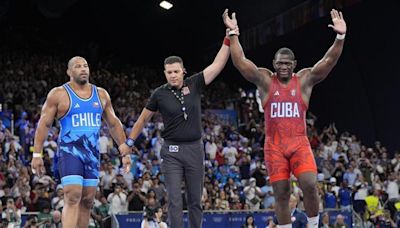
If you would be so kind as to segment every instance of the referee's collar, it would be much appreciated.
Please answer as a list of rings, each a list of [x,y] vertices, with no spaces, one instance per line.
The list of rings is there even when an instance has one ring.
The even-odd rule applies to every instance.
[[[166,83],[165,87],[170,90],[180,90],[178,89],[177,88],[172,86],[168,83]],[[181,88],[181,89],[185,87],[186,85],[187,87],[186,83],[186,79],[185,81],[184,79],[182,87]]]

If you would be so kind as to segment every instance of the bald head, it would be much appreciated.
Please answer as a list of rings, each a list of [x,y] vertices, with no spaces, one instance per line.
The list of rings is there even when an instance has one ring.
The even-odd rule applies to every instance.
[[[56,209],[53,213],[53,219],[56,223],[57,222],[61,220],[61,212],[57,210]]]
[[[67,74],[72,79],[70,80],[78,84],[83,85],[89,82],[89,78],[90,72],[88,64],[85,58],[79,56],[75,56],[68,61],[68,65]]]
[[[86,59],[80,56],[74,56],[76,57],[72,57],[68,62],[68,69],[71,69],[77,60],[81,60],[87,63]]]

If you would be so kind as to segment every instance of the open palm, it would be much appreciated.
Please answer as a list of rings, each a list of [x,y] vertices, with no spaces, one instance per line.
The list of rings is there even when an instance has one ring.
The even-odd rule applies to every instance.
[[[345,34],[347,30],[346,23],[343,17],[343,16],[342,12],[338,11],[334,9],[332,9],[330,13],[331,15],[333,25],[331,24],[327,25],[330,27],[337,33],[340,34]]]
[[[225,9],[225,10],[222,16],[223,18],[224,23],[228,29],[233,30],[237,28],[237,24],[236,15],[235,13],[232,13],[232,18],[230,18],[228,13],[228,9]]]

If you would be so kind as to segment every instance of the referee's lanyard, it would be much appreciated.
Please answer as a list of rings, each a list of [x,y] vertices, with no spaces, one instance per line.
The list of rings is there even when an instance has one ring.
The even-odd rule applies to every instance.
[[[174,89],[174,87],[170,86],[170,89],[172,93],[173,93],[180,103],[181,105],[181,110],[183,113],[184,119],[187,120],[188,116],[187,112],[186,114],[186,109],[184,101],[184,97],[183,94],[184,96],[182,89],[187,86],[185,84],[184,82],[183,85],[181,89],[180,90],[180,91]]]

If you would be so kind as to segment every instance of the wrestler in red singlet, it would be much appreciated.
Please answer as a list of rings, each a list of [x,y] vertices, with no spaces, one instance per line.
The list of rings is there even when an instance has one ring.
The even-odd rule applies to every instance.
[[[250,60],[246,58],[239,41],[238,25],[235,12],[231,18],[225,13],[223,17],[225,25],[229,29],[231,58],[234,65],[246,79],[256,85],[264,105],[266,134],[264,153],[265,160],[276,203],[274,207],[278,222],[278,227],[292,228],[291,212],[289,208],[289,200],[291,191],[290,180],[290,173],[294,174],[297,178],[299,186],[303,193],[303,202],[307,215],[307,228],[319,228],[319,199],[317,185],[316,165],[306,133],[305,117],[313,88],[317,84],[326,78],[336,64],[343,50],[345,36],[347,29],[342,13],[332,8],[331,13],[332,24],[328,25],[337,33],[336,39],[322,58],[311,67],[304,68],[294,74],[297,63],[294,53],[288,48],[281,48],[275,53],[273,61],[274,73],[269,69],[258,67]]]
[[[275,74],[272,77],[269,91],[268,98],[264,105],[264,110],[266,134],[264,150],[264,155],[271,182],[288,179],[291,171],[296,176],[303,172],[317,171],[315,162],[308,139],[306,135],[306,128],[305,119],[307,106],[304,102],[302,97],[299,78],[294,73],[290,82],[286,85],[280,83]]]

